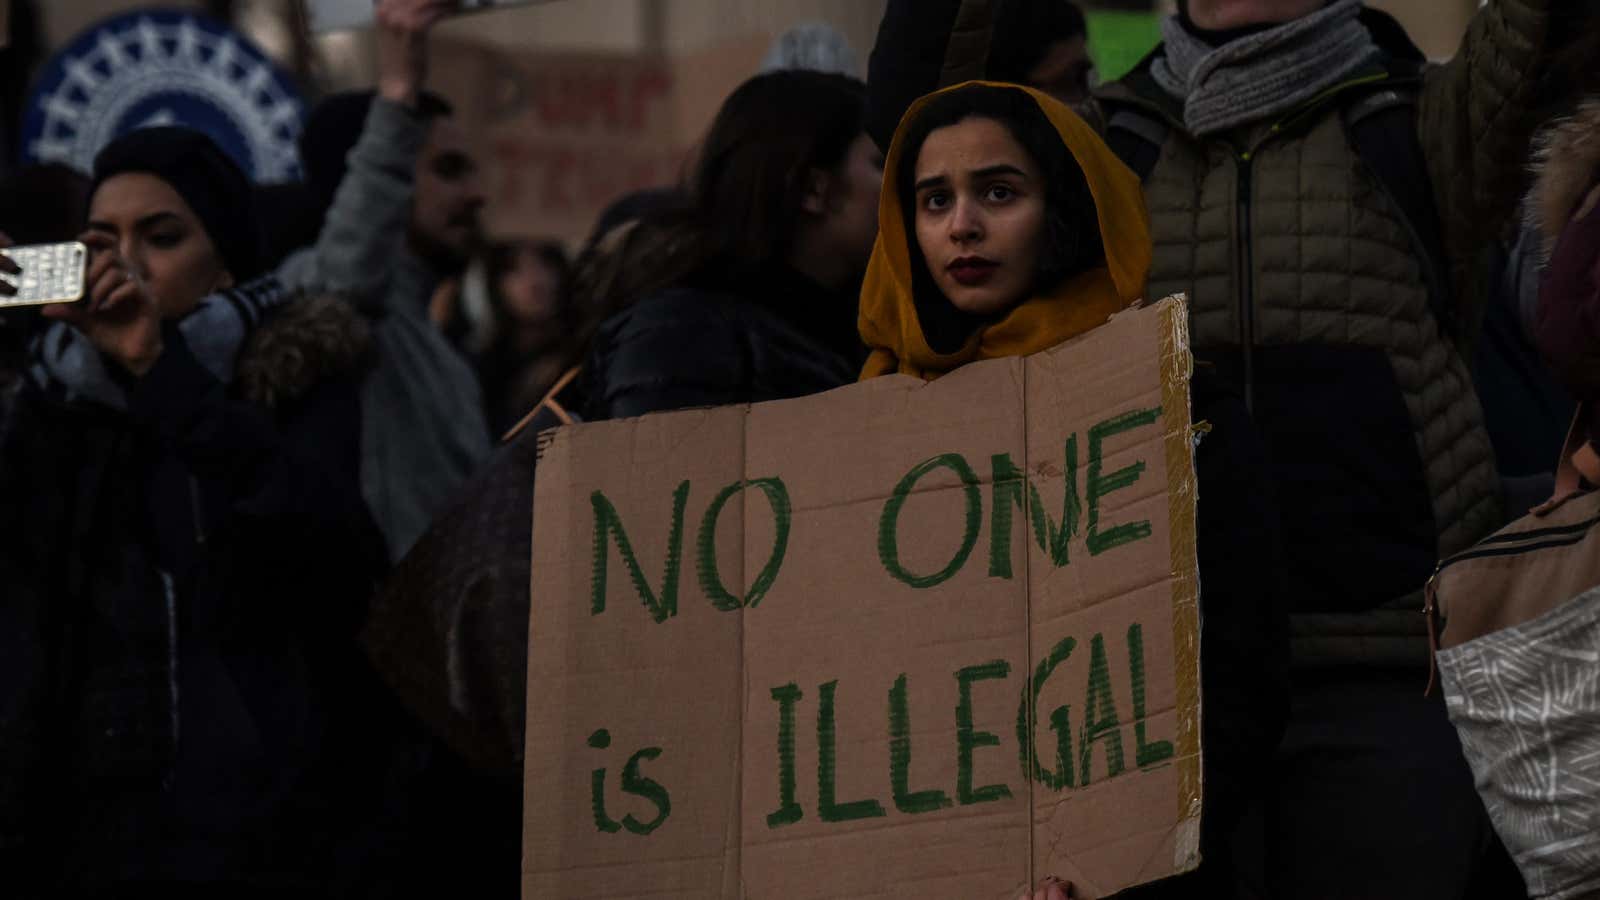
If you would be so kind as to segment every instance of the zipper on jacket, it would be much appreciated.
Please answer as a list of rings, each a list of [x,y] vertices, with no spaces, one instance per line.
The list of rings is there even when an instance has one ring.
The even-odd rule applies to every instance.
[[[1389,81],[1393,77],[1388,71],[1355,77],[1328,88],[1275,123],[1252,145],[1242,151],[1231,145],[1228,152],[1234,157],[1238,177],[1236,222],[1239,244],[1235,259],[1241,280],[1239,310],[1241,318],[1239,329],[1243,370],[1243,389],[1247,410],[1254,414],[1254,336],[1253,259],[1251,236],[1252,225],[1250,203],[1253,191],[1253,162],[1256,155],[1266,144],[1306,122],[1349,89]],[[1139,100],[1131,104],[1164,121],[1172,128],[1182,132],[1185,126],[1180,117],[1147,100]]]
[[[1249,414],[1254,414],[1254,394],[1253,261],[1251,232],[1252,164],[1254,150],[1247,150],[1237,155],[1236,168],[1237,172],[1236,221],[1238,246],[1239,308],[1239,337],[1242,356],[1244,400]]]
[[[176,748],[181,740],[180,671],[179,649],[178,600],[172,576],[166,570],[159,570],[164,592],[166,624],[167,628],[169,725],[174,747],[174,760],[176,757]],[[170,788],[175,772],[176,763],[172,762],[164,776],[164,786]]]
[[[203,497],[199,483],[194,477],[189,476],[189,495],[196,545],[204,546],[207,541],[207,534],[205,522]]]
[[[1314,114],[1335,97],[1349,88],[1385,80],[1387,74],[1354,78],[1328,89],[1283,119],[1271,125],[1257,141],[1242,151],[1234,151],[1238,182],[1236,221],[1239,245],[1237,255],[1240,282],[1239,335],[1242,356],[1244,397],[1248,413],[1254,414],[1254,284],[1251,204],[1253,193],[1253,161],[1261,149],[1304,118]]]

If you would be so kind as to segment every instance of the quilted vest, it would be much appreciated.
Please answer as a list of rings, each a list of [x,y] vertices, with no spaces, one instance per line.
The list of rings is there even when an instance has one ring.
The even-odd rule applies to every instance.
[[[1196,358],[1218,367],[1241,388],[1274,458],[1295,622],[1297,665],[1344,662],[1425,665],[1419,593],[1436,559],[1466,547],[1499,525],[1501,511],[1494,457],[1466,364],[1453,341],[1444,335],[1432,310],[1419,247],[1400,208],[1351,147],[1336,101],[1224,138],[1196,139],[1157,104],[1116,83],[1102,93],[1106,107],[1132,103],[1171,126],[1145,184],[1156,248],[1148,295],[1188,294]]]

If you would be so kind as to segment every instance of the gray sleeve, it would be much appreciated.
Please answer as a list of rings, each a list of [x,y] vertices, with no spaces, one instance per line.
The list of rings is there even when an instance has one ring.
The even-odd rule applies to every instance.
[[[405,238],[411,212],[414,172],[427,133],[424,120],[402,105],[378,97],[371,107],[361,137],[349,155],[347,172],[336,193],[316,244],[288,259],[279,270],[279,276],[291,289],[336,292],[350,297],[367,312],[381,312],[394,256]]]

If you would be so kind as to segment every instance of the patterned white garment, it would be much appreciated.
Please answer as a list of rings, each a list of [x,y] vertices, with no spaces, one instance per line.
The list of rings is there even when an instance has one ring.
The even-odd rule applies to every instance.
[[[1525,878],[1530,897],[1560,900],[1600,896],[1600,588],[1595,588],[1538,618],[1437,653],[1450,718],[1456,727],[1482,799],[1497,830]]]

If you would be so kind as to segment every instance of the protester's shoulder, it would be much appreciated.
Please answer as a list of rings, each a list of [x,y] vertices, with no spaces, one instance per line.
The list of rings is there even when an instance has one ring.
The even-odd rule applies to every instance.
[[[733,300],[715,293],[688,288],[670,288],[647,295],[603,324],[591,346],[585,369],[587,399],[584,418],[605,419],[694,406],[711,406],[740,401],[747,373],[748,346]]]
[[[370,362],[371,332],[368,324],[345,299],[332,294],[304,294],[268,314],[259,327],[252,332],[241,349],[236,376],[236,387],[245,398],[269,410],[294,402],[324,382],[358,374]]]
[[[746,354],[746,328],[741,324],[736,302],[720,294],[691,288],[673,287],[647,295],[606,321],[597,333],[589,358],[591,389],[601,396],[609,390],[639,383],[665,384],[691,380],[726,380],[734,377]]]
[[[1173,129],[1182,130],[1182,104],[1163,90],[1150,73],[1151,64],[1164,52],[1160,44],[1128,72],[1118,79],[1100,84],[1084,102],[1075,107],[1080,116],[1103,137],[1110,141],[1113,127],[1119,127],[1145,141],[1154,140],[1153,135],[1164,134]],[[1153,123],[1153,128],[1129,124],[1128,117],[1137,122]],[[1125,148],[1113,141],[1112,147],[1121,154]]]
[[[1132,105],[1154,107],[1170,100],[1151,75],[1150,70],[1156,59],[1164,53],[1164,45],[1158,44],[1128,71],[1116,79],[1103,82],[1093,89],[1090,103],[1095,106],[1119,108]]]
[[[618,345],[643,339],[658,340],[681,340],[693,338],[700,342],[736,339],[741,312],[735,298],[716,292],[685,286],[674,286],[650,293],[615,315],[600,327],[600,344]]]

